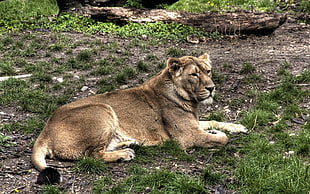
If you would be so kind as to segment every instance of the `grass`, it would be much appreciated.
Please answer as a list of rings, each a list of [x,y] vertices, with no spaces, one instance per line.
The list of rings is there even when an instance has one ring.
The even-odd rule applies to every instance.
[[[57,14],[58,10],[58,8],[56,0],[42,0],[44,1],[38,0],[8,0],[10,1],[5,1],[1,2],[0,7],[0,18],[5,19],[21,19],[35,17],[39,17],[43,15],[48,16]]]
[[[46,17],[58,14],[58,8],[55,0],[45,0],[41,1],[35,0],[11,0],[0,2],[0,32],[27,30],[39,29],[49,31],[49,30],[58,32],[63,31],[74,31],[92,34],[96,33],[113,34],[122,37],[132,37],[139,38],[143,35],[148,37],[157,38],[161,38],[176,40],[183,40],[189,35],[195,34],[199,36],[214,37],[218,38],[219,34],[209,33],[205,33],[194,28],[175,23],[167,24],[161,22],[141,24],[133,23],[129,23],[123,26],[119,26],[112,23],[105,23],[94,21],[88,17],[63,14],[57,17]],[[286,2],[263,0],[258,1],[254,0],[215,0],[211,1],[205,0],[197,0],[193,1],[185,0],[180,0],[174,4],[165,8],[169,9],[193,12],[218,11],[227,11],[243,9],[247,10],[251,9],[261,11],[273,11],[280,7],[288,8],[293,7],[293,2],[290,1]],[[310,3],[306,0],[301,0],[298,4],[299,11],[310,12]],[[61,49],[62,45],[55,45],[54,49]]]
[[[225,118],[224,114],[220,112],[213,112],[211,113],[205,117],[199,119],[206,120],[214,120],[218,121],[223,122]]]
[[[245,140],[248,144],[241,150],[245,157],[241,160],[236,171],[236,175],[238,176],[242,186],[242,192],[247,193],[308,193],[310,186],[309,182],[310,178],[308,173],[309,164],[305,163],[306,159],[310,154],[309,149],[310,138],[309,137],[309,125],[305,125],[296,134],[290,135],[291,131],[286,130],[290,127],[284,122],[301,115],[303,111],[296,105],[303,101],[303,97],[310,95],[308,90],[303,90],[296,85],[291,84],[300,80],[308,80],[308,73],[303,73],[297,77],[290,76],[286,69],[287,67],[281,67],[282,83],[276,88],[267,93],[258,94],[256,106],[249,112],[243,114],[241,123],[247,126],[252,132]],[[288,155],[289,151],[295,154]]]
[[[143,60],[139,60],[136,64],[137,69],[141,72],[146,72],[150,70],[151,66],[152,65],[148,63]]]
[[[254,65],[247,63],[245,63],[241,65],[240,75],[241,74],[250,74],[255,72],[256,70],[255,66],[252,66]]]
[[[201,37],[201,36],[217,38],[220,36],[216,33],[207,33],[185,25],[174,23],[168,24],[161,22],[141,24],[135,23],[130,23],[120,26],[113,23],[105,23],[97,21],[85,16],[79,16],[64,14],[57,17],[49,15],[56,14],[58,10],[55,6],[56,1],[49,0],[45,0],[41,2],[32,2],[28,0],[24,0],[20,1],[8,1],[0,2],[0,10],[1,14],[0,25],[0,33],[8,32],[12,32],[24,30],[35,30],[42,29],[46,31],[52,31],[56,32],[71,31],[80,32],[88,34],[94,34],[99,33],[117,36],[124,38],[141,38],[142,35],[155,39],[163,39],[184,41],[188,35],[196,34]],[[51,50],[61,51],[65,45],[61,44],[55,44],[50,47]],[[113,47],[117,49],[114,44],[103,46]],[[28,50],[25,55],[32,53],[32,50]],[[54,5],[48,8],[48,4]],[[21,14],[17,15],[16,16],[16,12]],[[24,10],[21,13],[20,10]]]
[[[167,52],[165,52],[168,57],[179,57],[184,56],[185,52],[185,51],[176,47],[170,47],[165,51]]]
[[[285,153],[291,149],[284,150],[283,142],[276,140],[274,144],[269,142],[266,136],[255,134],[253,134],[251,140],[252,140],[247,147],[249,148],[245,157],[240,162],[236,172],[242,185],[242,192],[247,193],[307,193],[310,189],[308,171],[309,166],[304,163],[295,155],[291,156]],[[294,138],[287,141],[292,141]],[[309,144],[309,138],[307,142]]]
[[[220,173],[214,172],[211,170],[207,168],[205,169],[203,169],[201,177],[203,182],[208,185],[214,185],[221,184],[222,179],[223,181],[224,176]]]
[[[146,164],[151,162],[153,157],[159,157],[164,153],[171,156],[165,159],[163,157],[163,160],[167,160],[167,161],[171,160],[175,160],[190,161],[194,160],[194,156],[188,155],[182,150],[180,148],[176,142],[174,141],[167,141],[162,144],[158,146],[153,146],[149,147],[141,146],[139,145],[134,147],[135,152],[137,157],[134,159],[135,163],[142,164]]]
[[[126,83],[129,78],[133,78],[136,74],[136,72],[135,68],[129,67],[125,67],[120,70],[119,70],[115,76],[115,81],[119,84],[126,84]]]
[[[310,13],[310,2],[305,0],[303,0],[299,2],[301,11],[303,12]]]
[[[60,190],[57,186],[53,185],[47,185],[40,188],[40,193],[45,194],[64,194],[64,192],[60,191]],[[19,192],[18,190],[14,192]]]
[[[252,10],[262,12],[279,11],[279,7],[285,10],[293,10],[294,6],[294,1],[284,1],[275,0],[277,1],[263,0],[193,0],[195,1],[189,0],[180,0],[172,5],[165,7],[168,9],[182,11],[193,12],[197,13],[209,11],[214,12],[220,12],[242,10]],[[297,10],[304,12],[310,12],[310,2],[307,0],[299,0]]]
[[[106,164],[101,160],[89,157],[84,157],[80,159],[74,164],[73,170],[80,173],[95,174],[102,174],[107,172],[108,170],[108,168]]]
[[[0,145],[4,147],[11,147],[15,145],[17,143],[10,142],[10,138],[7,136],[1,133],[0,134]],[[1,151],[3,151],[1,147],[0,150]]]
[[[199,179],[189,177],[179,173],[173,172],[166,170],[154,170],[147,173],[140,174],[136,174],[129,177],[124,180],[119,184],[115,186],[110,189],[106,189],[105,185],[107,181],[105,180],[100,180],[95,183],[94,193],[138,193],[146,192],[151,193],[205,193],[207,192],[202,181]],[[100,183],[103,182],[104,184]]]

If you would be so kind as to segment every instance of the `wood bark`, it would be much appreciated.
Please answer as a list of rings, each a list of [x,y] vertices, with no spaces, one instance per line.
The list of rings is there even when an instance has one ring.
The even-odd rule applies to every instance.
[[[201,29],[207,32],[218,32],[224,34],[270,34],[272,32],[286,21],[286,14],[270,13],[256,13],[248,12],[226,13],[191,13],[176,11],[157,9],[147,9],[114,7],[82,7],[83,13],[89,15],[96,20],[114,22],[118,23],[131,22],[143,23],[150,22],[156,22],[161,21],[169,23],[174,22],[190,26]]]
[[[82,2],[83,4],[84,0],[57,0],[57,2],[59,9],[59,14],[64,13],[62,12],[72,13],[76,13],[80,14],[82,13],[81,10],[82,6],[83,8]]]

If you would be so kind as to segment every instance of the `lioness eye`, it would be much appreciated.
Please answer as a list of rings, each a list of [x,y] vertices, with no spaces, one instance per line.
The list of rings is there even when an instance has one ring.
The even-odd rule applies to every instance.
[[[207,70],[207,74],[210,74],[211,72],[211,70]]]

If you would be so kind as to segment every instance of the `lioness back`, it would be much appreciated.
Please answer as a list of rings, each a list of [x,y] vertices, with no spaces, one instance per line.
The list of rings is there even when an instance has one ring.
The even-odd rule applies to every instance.
[[[163,124],[161,108],[162,104],[159,99],[154,93],[148,86],[143,85],[143,86],[133,88],[125,90],[119,90],[108,93],[98,95],[88,98],[83,99],[77,103],[99,103],[99,102],[107,104],[111,106],[115,112],[117,116],[119,121],[119,125],[125,135],[129,137],[137,140],[140,144],[147,145],[155,145],[165,140],[169,139],[169,135],[165,132]]]

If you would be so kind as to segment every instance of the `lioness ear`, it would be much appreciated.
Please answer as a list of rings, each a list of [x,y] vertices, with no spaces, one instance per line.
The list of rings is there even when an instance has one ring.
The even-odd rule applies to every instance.
[[[206,53],[202,55],[198,57],[198,58],[203,60],[208,63],[210,63],[210,58],[208,54]]]
[[[183,70],[180,60],[177,58],[169,58],[167,61],[167,65],[169,69],[169,71],[170,73],[176,75],[174,76],[178,76],[182,74]]]
[[[210,67],[208,68],[212,68],[211,63],[211,61],[209,55],[206,53],[201,56],[199,57],[198,58],[203,60],[206,65]]]

